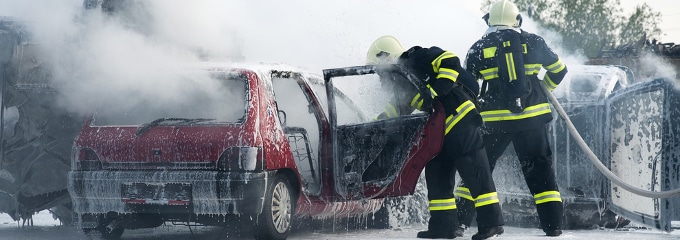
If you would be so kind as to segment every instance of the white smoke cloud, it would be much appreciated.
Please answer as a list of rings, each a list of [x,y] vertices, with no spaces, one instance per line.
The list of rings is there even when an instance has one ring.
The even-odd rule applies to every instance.
[[[523,20],[522,29],[529,32],[536,34],[543,37],[549,47],[559,55],[562,62],[566,64],[567,66],[572,65],[582,65],[587,61],[587,57],[581,52],[568,51],[562,47],[564,45],[562,37],[556,32],[542,27],[537,23],[530,18],[526,17]],[[522,13],[523,16],[529,16],[526,13]]]
[[[181,90],[187,86],[178,83],[181,66],[188,62],[198,62],[207,58],[221,61],[229,58],[250,62],[283,63],[308,69],[320,75],[322,69],[364,64],[366,50],[373,40],[382,35],[395,35],[405,47],[416,45],[427,47],[436,45],[449,50],[464,58],[469,47],[481,37],[486,27],[481,17],[484,13],[479,10],[479,2],[433,1],[423,4],[406,0],[364,1],[360,0],[326,1],[301,0],[281,1],[268,0],[258,1],[236,0],[232,1],[210,0],[185,1],[179,0],[128,0],[139,6],[123,14],[108,15],[99,10],[84,10],[82,0],[32,0],[16,1],[6,0],[0,3],[0,13],[27,21],[33,41],[38,44],[54,69],[55,80],[69,89],[60,102],[72,111],[83,112],[96,105],[115,103],[123,110],[150,99],[162,101],[184,97]],[[583,60],[577,54],[572,61],[570,55],[560,50],[557,35],[535,27],[531,20],[525,19],[524,28],[545,37],[567,64]]]
[[[639,59],[639,71],[636,77],[639,81],[653,80],[659,78],[676,79],[677,72],[670,63],[665,60],[660,56],[649,53],[643,53]]]

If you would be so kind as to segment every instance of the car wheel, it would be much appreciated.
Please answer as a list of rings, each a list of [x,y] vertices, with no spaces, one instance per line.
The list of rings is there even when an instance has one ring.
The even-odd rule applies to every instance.
[[[256,239],[268,239],[281,240],[286,239],[290,231],[293,212],[293,203],[291,186],[287,179],[282,175],[276,175],[268,188],[265,196],[265,200],[262,212],[257,219]]]

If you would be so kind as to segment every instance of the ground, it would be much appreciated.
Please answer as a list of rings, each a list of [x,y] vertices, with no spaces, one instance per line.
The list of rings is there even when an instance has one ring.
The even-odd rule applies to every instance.
[[[680,230],[668,233],[661,231],[642,228],[631,228],[623,230],[602,229],[590,230],[567,230],[562,236],[555,238],[546,238],[539,229],[534,229],[511,227],[506,227],[506,232],[502,235],[493,239],[504,240],[561,239],[584,239],[595,240],[600,239],[623,240],[643,239],[645,240],[680,239]],[[21,227],[19,223],[12,221],[8,214],[0,214],[0,239],[7,240],[86,240],[87,238],[71,226],[61,225],[47,210],[34,215],[34,225]],[[154,229],[128,230],[123,234],[122,239],[129,240],[171,240],[200,239],[204,240],[219,239],[253,239],[244,234],[226,232],[216,227],[197,227],[175,226],[169,223],[164,226]],[[397,229],[381,230],[337,230],[329,229],[296,231],[287,239],[296,240],[338,240],[351,239],[358,240],[381,239],[415,239],[417,232],[427,228],[422,225],[414,225]],[[471,234],[467,234],[462,239],[470,239]],[[476,232],[476,228],[471,228],[468,233]]]

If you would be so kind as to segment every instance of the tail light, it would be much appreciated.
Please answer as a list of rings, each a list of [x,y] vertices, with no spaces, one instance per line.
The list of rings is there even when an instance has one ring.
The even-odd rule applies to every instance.
[[[265,164],[263,152],[261,147],[232,147],[223,152],[218,161],[218,166],[219,170],[230,171],[255,171],[264,170]]]
[[[79,171],[87,171],[102,170],[102,165],[96,153],[90,148],[73,148],[72,164],[71,169]]]

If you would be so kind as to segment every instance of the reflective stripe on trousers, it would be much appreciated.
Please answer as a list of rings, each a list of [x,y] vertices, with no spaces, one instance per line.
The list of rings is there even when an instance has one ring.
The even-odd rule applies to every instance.
[[[496,203],[499,203],[497,192],[491,192],[483,194],[481,194],[475,198],[472,197],[468,188],[462,187],[457,187],[454,193],[455,196],[469,200],[475,202],[475,207],[480,207]]]
[[[455,198],[450,198],[448,199],[434,199],[429,201],[429,210],[432,211],[453,210],[457,208],[455,202]]]
[[[534,198],[536,205],[549,202],[562,202],[562,200],[559,192],[557,191],[546,191],[534,195]]]

